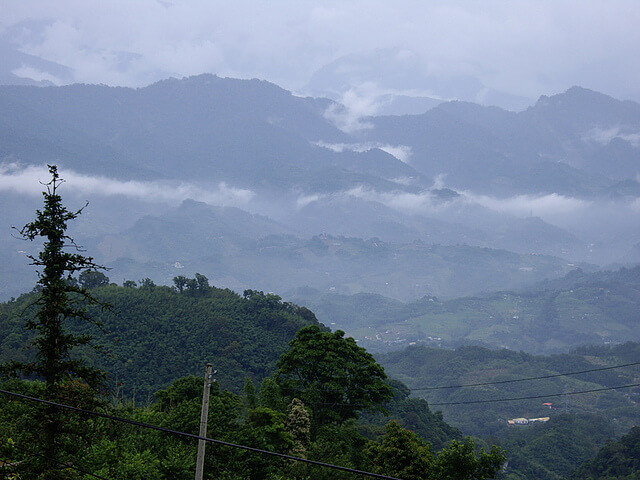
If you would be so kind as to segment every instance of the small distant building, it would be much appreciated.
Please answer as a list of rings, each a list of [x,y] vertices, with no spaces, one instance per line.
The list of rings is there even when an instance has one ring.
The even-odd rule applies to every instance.
[[[550,417],[541,417],[537,418],[533,418],[527,420],[529,420],[529,423],[539,422],[543,423],[549,421],[550,419]]]
[[[527,425],[533,423],[542,423],[546,422],[550,420],[550,417],[546,417],[530,418],[530,419],[520,417],[522,418],[516,418],[508,420],[507,421],[508,424],[513,426],[514,425]]]
[[[527,425],[529,422],[530,421],[526,418],[516,418],[508,420],[507,419],[507,423],[510,425]]]

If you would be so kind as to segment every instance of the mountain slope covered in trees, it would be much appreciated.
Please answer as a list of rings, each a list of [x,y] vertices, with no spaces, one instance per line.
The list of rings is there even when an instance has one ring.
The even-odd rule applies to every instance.
[[[640,478],[640,457],[637,452],[640,452],[640,426],[637,426],[632,429],[618,441],[609,443],[601,449],[595,457],[588,461],[572,474],[572,479],[577,480],[632,480]]]
[[[377,356],[387,372],[407,385],[413,396],[426,399],[433,409],[441,410],[446,421],[468,433],[487,438],[507,450],[508,464],[506,479],[513,480],[527,479],[548,480],[568,478],[582,463],[593,458],[608,441],[618,438],[639,423],[638,410],[640,398],[640,344],[630,342],[616,346],[582,347],[572,353],[541,356],[506,350],[491,350],[478,347],[460,347],[456,351],[418,346]],[[545,419],[518,425],[507,422],[515,419]]]
[[[109,300],[111,309],[87,309],[93,320],[100,323],[100,330],[85,328],[86,323],[65,319],[66,331],[81,335],[90,334],[103,349],[77,349],[72,357],[107,370],[112,399],[92,400],[101,410],[136,421],[191,434],[197,433],[203,380],[193,375],[179,378],[183,372],[201,369],[204,358],[214,362],[218,370],[210,405],[209,438],[357,469],[365,469],[393,475],[408,465],[404,455],[416,455],[432,469],[429,479],[440,469],[451,470],[461,456],[481,478],[490,478],[504,460],[498,449],[476,456],[472,442],[431,412],[426,402],[410,398],[402,383],[388,379],[371,355],[339,331],[332,333],[319,325],[310,311],[283,301],[277,295],[248,290],[242,296],[209,286],[206,277],[176,277],[173,288],[157,286],[145,278],[139,287],[130,281],[121,287],[109,284],[104,274],[88,272],[79,276],[80,287],[89,289],[104,306]],[[136,425],[137,432],[107,417],[95,418],[84,412],[81,424],[73,414],[65,417],[66,431],[83,439],[64,446],[65,454],[72,454],[75,461],[64,470],[135,479],[176,479],[191,476],[195,449],[188,440],[172,439]],[[44,394],[42,382],[12,379],[0,382],[0,395],[7,399],[0,405],[0,457],[18,460],[9,463],[9,473],[30,466],[21,460],[39,444],[28,425],[42,414],[20,395],[38,398]],[[207,478],[245,479],[250,478],[343,478],[329,469],[290,463],[260,454],[212,445],[215,461],[207,460]],[[22,327],[31,314],[35,292],[1,306],[3,360],[29,360],[30,354],[22,349],[31,340]],[[85,406],[88,399],[96,396],[80,379],[68,379],[59,386],[64,395],[60,403]],[[368,456],[367,449],[384,449],[385,442],[395,442],[394,436],[412,439],[400,452],[383,454],[385,459],[397,457],[393,465]],[[321,393],[335,383],[331,401],[351,403],[341,417],[333,417]],[[298,384],[290,380],[310,379]],[[379,394],[368,394],[374,386]],[[318,371],[324,372],[318,384]]]
[[[215,363],[219,380],[226,387],[238,391],[247,377],[258,381],[273,372],[277,358],[286,350],[288,342],[302,326],[318,324],[312,311],[283,301],[277,295],[247,290],[244,297],[229,290],[210,287],[204,276],[199,276],[200,283],[191,285],[180,292],[174,288],[158,286],[147,280],[136,288],[134,282],[127,282],[127,286],[104,286],[93,289],[94,295],[102,302],[110,304],[111,308],[89,307],[88,314],[102,325],[100,329],[79,323],[70,325],[73,332],[92,335],[102,351],[96,352],[89,348],[82,351],[82,357],[108,372],[112,383],[120,393],[145,401],[151,394],[179,377],[198,373],[207,362]],[[0,304],[0,344],[1,360],[25,358],[32,354],[22,348],[27,342],[28,334],[23,327],[25,319],[30,313],[34,294],[26,294],[14,301]]]
[[[404,303],[378,295],[367,294],[351,295],[334,295],[301,289],[292,298],[294,302],[308,306],[317,314],[321,321],[346,331],[373,351],[389,351],[413,344],[452,347],[471,344],[545,354],[565,352],[584,344],[601,345],[640,340],[640,266],[613,271],[589,272],[577,269],[558,279],[546,281],[520,290],[496,292],[480,296],[442,300],[430,295],[414,302]]]

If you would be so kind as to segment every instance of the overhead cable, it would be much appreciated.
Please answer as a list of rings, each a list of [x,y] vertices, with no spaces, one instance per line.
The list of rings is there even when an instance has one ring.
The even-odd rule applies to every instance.
[[[640,384],[629,384],[631,385],[626,385],[614,387],[609,387],[573,392],[560,393],[543,395],[529,396],[510,398],[498,399],[478,400],[455,402],[429,403],[430,406],[461,405],[488,403],[504,402],[522,400],[567,396],[599,392],[610,390],[622,389],[626,388],[639,387]]]
[[[475,383],[454,385],[411,388],[410,391],[420,391],[433,390],[457,388],[494,385],[527,381],[552,378],[564,376],[569,376],[581,374],[601,371],[633,366],[640,365],[640,362],[634,362],[634,363],[605,367],[601,367],[592,369],[566,373],[551,374],[547,375],[508,380],[489,382]]]
[[[41,403],[87,415],[98,417],[151,429],[175,435],[227,446],[229,447],[243,449],[249,451],[306,463],[314,465],[348,472],[385,480],[402,480],[396,477],[392,477],[345,467],[279,453],[242,445],[235,444],[223,441],[192,434],[129,419],[83,409],[42,399],[0,389],[0,393],[20,399]]]
[[[609,387],[587,390],[571,392],[540,395],[509,398],[495,399],[479,400],[455,402],[433,403],[427,402],[429,406],[460,405],[483,403],[506,402],[510,401],[534,399],[584,394],[612,390],[636,387],[640,387],[640,383],[638,384],[632,384],[613,387]],[[356,407],[367,408],[372,407],[372,405],[358,404],[311,402],[310,405],[319,405],[341,407],[339,406],[350,407]],[[418,399],[427,400],[417,397],[410,397]]]
[[[640,361],[626,364],[605,367],[601,367],[579,371],[553,374],[538,376],[498,381],[463,384],[440,386],[420,387],[407,389],[412,392],[458,388],[497,385],[552,378],[596,372],[634,366],[640,365]],[[289,392],[298,392],[303,390],[299,388],[293,388],[283,387],[282,390]],[[362,389],[368,391],[377,391],[377,389]]]

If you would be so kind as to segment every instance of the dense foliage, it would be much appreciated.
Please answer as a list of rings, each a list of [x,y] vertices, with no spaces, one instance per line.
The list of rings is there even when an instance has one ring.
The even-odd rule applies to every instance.
[[[637,362],[640,357],[640,344],[630,342],[616,346],[583,347],[570,354],[539,356],[506,350],[491,350],[479,347],[460,347],[456,351],[415,346],[404,351],[378,355],[378,359],[390,375],[406,383],[414,395],[426,398],[434,408],[442,409],[445,420],[465,432],[487,438],[505,448],[508,453],[508,465],[506,478],[514,480],[530,479],[553,480],[566,477],[584,461],[593,457],[606,441],[618,437],[638,423],[638,388],[615,389],[578,395],[560,396],[546,398],[541,396],[602,389],[637,384],[640,373],[638,365],[566,376],[560,374],[597,369]],[[550,417],[548,422],[517,426],[508,425],[507,420],[517,418],[539,418]],[[469,384],[483,384],[471,387],[437,388]],[[539,376],[546,377],[528,381],[509,381]],[[514,401],[500,400],[521,397],[538,397]],[[478,401],[488,403],[466,403]]]
[[[399,426],[405,419],[393,415],[413,406],[401,392],[406,388],[396,382],[397,395],[387,403],[392,414],[382,422],[376,417],[342,421],[328,421],[313,428],[311,419],[318,417],[313,408],[296,398],[288,401],[273,378],[267,377],[257,390],[249,380],[241,395],[220,388],[217,382],[213,384],[210,400],[208,437],[226,442],[360,470],[377,472],[387,475],[412,474],[408,477],[435,480],[465,480],[493,478],[504,462],[504,456],[498,448],[477,452],[471,439],[464,439],[430,411],[426,403],[422,403],[422,418],[430,418],[430,426],[441,434],[454,433],[435,449],[421,437]],[[85,479],[87,471],[106,478],[124,478],[134,480],[178,480],[192,478],[195,465],[196,444],[193,440],[108,419],[70,413],[68,422],[85,428],[91,434],[76,445],[73,463],[60,465],[60,470],[70,479]],[[318,479],[325,480],[360,478],[352,473],[293,461],[219,444],[208,444],[205,465],[205,479],[250,480]],[[103,406],[102,412],[191,434],[198,433],[203,382],[197,376],[179,378],[166,388],[155,393],[153,402],[146,407],[134,407],[130,401]],[[33,457],[32,443],[29,426],[38,420],[37,408],[30,402],[4,395],[0,407],[0,459],[9,462],[3,473],[19,474]],[[13,380],[0,384],[0,389],[38,397],[43,388],[42,383]]]
[[[113,308],[106,310],[96,307],[89,307],[86,313],[103,326],[99,328],[80,322],[69,324],[69,331],[75,334],[92,334],[95,343],[101,346],[104,354],[97,354],[90,349],[81,350],[80,356],[92,364],[109,372],[109,381],[114,394],[128,396],[144,402],[157,390],[166,386],[177,377],[198,373],[207,362],[212,362],[217,370],[220,381],[235,391],[240,391],[246,376],[258,381],[274,371],[277,359],[287,348],[287,343],[302,326],[318,324],[311,311],[283,301],[277,295],[247,290],[243,296],[229,290],[209,286],[204,276],[199,274],[200,286],[179,290],[175,287],[157,286],[145,279],[137,287],[135,282],[125,282],[126,286],[111,285],[93,288],[92,294],[102,302],[108,302]],[[30,353],[22,348],[29,340],[28,333],[22,329],[23,317],[30,313],[33,293],[0,305],[0,360],[30,358]]]
[[[227,409],[211,411],[213,437],[233,442],[247,441],[251,445],[276,445],[313,458],[349,466],[367,466],[369,457],[363,453],[368,441],[380,439],[390,418],[430,442],[434,451],[445,448],[453,438],[462,441],[461,433],[444,422],[444,418],[467,433],[487,437],[508,451],[507,479],[564,478],[584,461],[592,457],[605,442],[629,429],[637,419],[633,390],[614,391],[575,396],[560,401],[550,399],[558,409],[549,409],[542,400],[439,407],[444,413],[432,413],[424,396],[432,403],[525,396],[633,383],[639,374],[636,367],[494,386],[429,391],[411,390],[422,387],[512,379],[588,369],[637,361],[640,345],[632,343],[616,346],[582,347],[574,353],[544,357],[510,351],[468,347],[451,350],[420,347],[378,356],[388,373],[411,387],[394,380],[385,380],[393,388],[394,398],[383,405],[389,416],[363,409],[357,424],[350,421],[308,429],[297,427],[297,433],[290,438],[279,434],[300,421],[287,420],[294,397],[269,375],[276,371],[278,357],[289,350],[288,344],[300,327],[311,325],[313,336],[347,342],[340,346],[361,353],[361,349],[338,333],[324,330],[309,310],[284,302],[277,295],[248,290],[243,295],[210,286],[205,276],[177,281],[183,288],[158,286],[147,280],[93,287],[92,294],[113,304],[113,310],[89,309],[104,325],[106,333],[79,322],[73,326],[78,333],[93,333],[107,355],[88,349],[81,352],[81,358],[110,370],[114,399],[124,399],[119,412],[152,422],[171,411],[177,428],[196,432],[202,381],[196,378],[168,384],[181,375],[198,374],[207,360],[216,363],[218,386],[211,402]],[[108,463],[111,455],[124,455],[141,465],[148,461],[152,472],[171,478],[167,471],[191,470],[193,446],[148,447],[155,434],[143,435],[136,445],[148,445],[146,450],[118,446],[120,439],[134,433],[121,426],[119,436],[102,440],[105,452],[96,447],[94,458]],[[34,294],[29,294],[0,305],[0,353],[8,358],[29,359],[29,352],[22,349],[29,336],[20,328]],[[523,427],[507,427],[506,418],[552,416],[548,424]],[[323,474],[318,467],[295,467],[316,478],[341,478],[339,473]],[[229,464],[249,459],[248,453],[227,453]],[[16,402],[11,402],[14,420],[27,421]],[[244,426],[244,436],[235,431],[247,422],[271,433],[259,433]],[[301,408],[313,419],[313,401],[308,398]],[[217,420],[231,421],[228,431],[214,426]],[[306,358],[293,348],[285,358]],[[222,454],[224,447],[212,447],[210,456]],[[9,434],[10,438],[26,438],[28,429],[22,434]],[[255,465],[249,468],[266,475],[264,468]],[[183,461],[182,467],[162,464]],[[38,383],[28,387],[36,394]],[[117,471],[110,466],[103,473]],[[173,454],[171,462],[162,458]],[[180,400],[186,395],[191,403]]]
[[[386,375],[383,369],[366,350],[358,346],[353,338],[344,338],[344,331],[322,332],[318,326],[310,326],[301,329],[290,343],[290,349],[279,358],[277,378],[287,396],[300,398],[307,404],[313,406],[315,426],[320,426],[334,421],[343,422],[351,418],[357,418],[359,411],[378,406],[391,399],[393,395],[391,387],[384,382]]]
[[[111,310],[89,309],[104,329],[92,329],[82,322],[72,324],[73,331],[94,333],[106,354],[87,348],[78,357],[107,369],[111,372],[112,405],[102,405],[103,411],[186,432],[197,433],[203,381],[192,375],[170,382],[179,371],[198,371],[206,359],[214,359],[218,373],[211,397],[208,436],[225,441],[361,469],[385,468],[372,464],[364,451],[384,436],[384,426],[390,418],[420,434],[438,450],[447,451],[450,440],[463,440],[460,432],[446,424],[441,416],[433,414],[425,401],[408,397],[408,389],[399,382],[387,380],[383,370],[366,351],[341,332],[331,333],[319,325],[310,311],[282,301],[277,295],[249,290],[242,295],[210,286],[202,274],[193,279],[176,277],[174,287],[156,286],[149,280],[104,286],[104,279],[83,276],[83,281],[97,281],[91,293],[114,306]],[[159,433],[94,418],[86,419],[71,413],[65,417],[69,426],[81,427],[89,440],[74,443],[74,468],[63,469],[68,478],[84,478],[77,468],[110,478],[170,479],[191,478],[195,460],[195,444],[184,440],[169,440]],[[249,452],[213,445],[208,448],[207,478],[245,479],[280,478],[353,478],[353,475],[256,455]],[[28,447],[36,442],[29,425],[37,419],[37,406],[10,398],[0,406],[0,430],[3,434],[2,457],[22,464],[34,454]],[[3,355],[30,358],[30,353],[21,349],[29,335],[20,329],[21,318],[29,313],[33,294],[28,294],[0,306],[0,320],[6,327],[0,335]],[[286,391],[291,372],[301,372],[309,364],[325,373],[321,383],[305,385],[311,389],[336,384],[351,406],[334,410],[345,415],[332,415],[332,410],[297,389]],[[5,382],[1,388],[38,397],[44,387],[38,382],[13,381]],[[72,405],[86,405],[77,400],[92,395],[77,384],[65,400]],[[155,386],[165,386],[141,403],[140,395]],[[491,453],[497,465],[502,461],[498,451]],[[279,358],[279,375],[271,377]],[[250,379],[263,379],[258,389]],[[459,448],[454,443],[452,453],[455,458]],[[362,413],[358,424],[351,418]]]
[[[595,457],[586,462],[572,474],[572,480],[635,480],[640,479],[640,426],[637,426],[632,429],[618,441],[609,443],[602,448]]]

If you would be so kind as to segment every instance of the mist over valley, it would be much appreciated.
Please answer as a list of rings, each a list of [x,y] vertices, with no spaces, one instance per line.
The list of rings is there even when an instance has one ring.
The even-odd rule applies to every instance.
[[[0,102],[3,108],[1,190],[5,225],[20,225],[37,204],[45,163],[56,162],[65,176],[66,195],[79,205],[87,198],[91,203],[75,228],[99,260],[112,266],[112,280],[149,278],[167,285],[176,274],[206,273],[214,284],[241,290],[250,287],[287,294],[302,286],[343,294],[377,293],[407,302],[428,295],[449,298],[511,288],[562,275],[579,266],[591,269],[637,263],[640,239],[639,160],[640,105],[577,87],[551,97],[543,97],[532,107],[518,113],[457,101],[440,103],[423,114],[360,118],[363,128],[346,133],[334,116],[351,114],[345,107],[328,99],[299,97],[268,82],[203,75],[179,80],[171,79],[138,89],[83,85],[47,88],[0,86]],[[4,299],[28,289],[34,278],[16,270],[1,289]],[[26,248],[18,244],[4,251],[7,266],[14,265],[17,252]],[[438,249],[453,252],[447,255],[428,254]],[[5,242],[14,242],[7,230]]]

